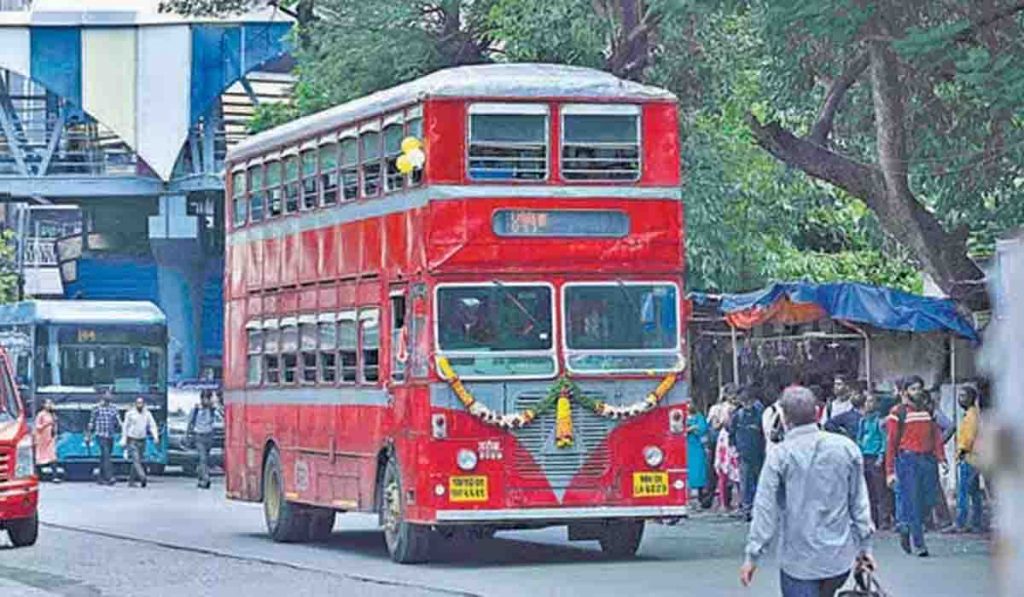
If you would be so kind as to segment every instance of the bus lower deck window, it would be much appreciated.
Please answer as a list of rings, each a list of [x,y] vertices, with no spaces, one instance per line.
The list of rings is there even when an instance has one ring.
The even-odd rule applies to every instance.
[[[379,311],[375,309],[360,312],[360,332],[361,348],[360,377],[363,382],[372,383],[379,381],[380,332],[379,317]]]
[[[353,383],[357,381],[358,343],[358,337],[355,318],[339,321],[338,330],[338,337],[339,355],[341,371],[341,381],[345,383]]]
[[[298,328],[294,325],[285,325],[282,329],[281,337],[282,367],[282,382],[285,384],[292,384],[297,381],[298,367]]]
[[[337,358],[336,354],[337,344],[337,324],[333,321],[322,322],[318,323],[319,347],[319,380],[323,383],[333,383],[337,381]]]

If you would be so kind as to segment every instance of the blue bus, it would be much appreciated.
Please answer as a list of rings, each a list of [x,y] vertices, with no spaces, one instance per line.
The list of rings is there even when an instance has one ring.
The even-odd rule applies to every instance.
[[[70,478],[89,478],[99,461],[99,450],[95,442],[88,446],[83,439],[91,412],[104,390],[112,390],[114,403],[122,412],[131,406],[136,397],[143,396],[159,426],[162,439],[159,446],[148,443],[145,458],[147,468],[159,475],[167,464],[167,328],[165,314],[149,301],[31,300],[0,306],[0,345],[8,351],[26,407],[35,415],[47,399],[56,404],[58,427],[57,454],[59,464]],[[121,447],[115,442],[115,468],[126,468]]]

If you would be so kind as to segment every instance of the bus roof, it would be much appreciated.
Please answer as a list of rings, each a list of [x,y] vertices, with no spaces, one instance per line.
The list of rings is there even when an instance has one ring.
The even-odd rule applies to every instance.
[[[676,96],[666,90],[618,78],[609,73],[589,68],[552,64],[530,63],[463,66],[442,70],[401,85],[380,91],[296,120],[244,140],[229,152],[228,161],[236,162],[259,156],[276,148],[368,118],[432,97],[453,97],[503,99],[550,99],[645,101],[676,101]]]
[[[166,317],[159,307],[149,301],[101,301],[79,300],[32,300],[0,306],[0,324],[24,323],[89,324],[95,325],[112,324],[137,324],[166,325]]]

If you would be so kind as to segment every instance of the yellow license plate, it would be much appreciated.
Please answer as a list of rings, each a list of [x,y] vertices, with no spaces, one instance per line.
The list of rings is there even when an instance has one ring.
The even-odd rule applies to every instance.
[[[486,476],[452,476],[449,481],[449,498],[451,502],[484,502],[488,500],[488,480]]]
[[[665,472],[633,472],[633,497],[648,497],[667,496],[669,493],[669,487],[668,474]]]

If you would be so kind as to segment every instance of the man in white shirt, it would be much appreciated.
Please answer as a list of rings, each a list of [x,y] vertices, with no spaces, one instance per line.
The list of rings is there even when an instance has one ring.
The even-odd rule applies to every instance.
[[[146,445],[147,434],[152,436],[154,444],[159,445],[160,440],[158,427],[150,411],[146,408],[144,398],[139,396],[135,402],[135,407],[126,411],[122,428],[122,438],[121,442],[132,462],[128,483],[130,487],[134,487],[137,478],[144,489],[147,485],[147,476],[142,462]]]

